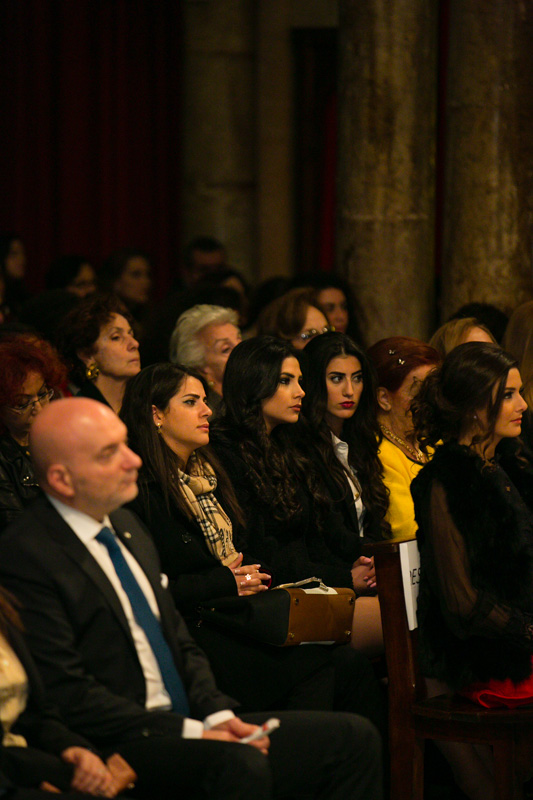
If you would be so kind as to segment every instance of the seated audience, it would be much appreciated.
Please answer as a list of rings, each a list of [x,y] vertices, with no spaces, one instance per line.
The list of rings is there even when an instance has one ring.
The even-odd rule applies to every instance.
[[[103,291],[112,293],[119,297],[139,326],[143,324],[149,304],[152,281],[150,260],[143,251],[133,248],[123,248],[112,253],[105,262],[98,275],[100,287]]]
[[[418,601],[419,649],[422,671],[427,676],[429,695],[457,691],[482,706],[515,708],[533,702],[533,493],[533,463],[521,453],[518,440],[526,404],[521,395],[522,383],[516,360],[495,344],[469,343],[456,347],[426,379],[413,405],[413,417],[419,441],[426,447],[436,448],[432,459],[413,481],[412,490],[419,529],[417,534],[421,561],[420,590]],[[440,746],[449,759],[461,790],[472,800],[484,800],[495,797],[489,748],[444,742]]]
[[[215,408],[219,404],[222,393],[222,382],[227,359],[234,348],[241,340],[236,311],[232,309],[214,305],[199,304],[185,311],[178,319],[170,340],[170,361],[177,363],[200,372],[207,382],[209,389],[209,404]]]
[[[112,295],[95,295],[83,299],[63,320],[58,336],[59,348],[70,370],[71,380],[79,388],[78,395],[85,397],[90,397],[108,405],[118,414],[120,409],[125,388],[128,380],[140,371],[139,346],[132,329],[132,318],[120,300]]]
[[[473,317],[485,326],[490,332],[496,342],[501,345],[508,321],[508,316],[500,309],[492,304],[479,302],[472,302],[464,305],[454,314],[449,319],[468,318]]]
[[[5,282],[5,291],[4,302],[11,317],[17,317],[20,308],[27,299],[29,295],[25,282],[26,266],[26,254],[24,244],[19,235],[12,233],[2,233],[0,237],[0,270],[3,274]]]
[[[251,335],[255,335],[256,331],[257,320],[262,310],[268,306],[271,302],[280,297],[290,290],[291,286],[288,278],[284,276],[275,276],[262,282],[253,289],[251,296],[250,310],[248,323],[248,327]]]
[[[64,289],[81,298],[96,291],[96,273],[86,257],[78,255],[64,255],[56,259],[52,264],[45,277],[46,288],[50,290],[57,289]]]
[[[198,236],[191,240],[187,245],[184,252],[184,261],[181,273],[181,288],[190,289],[205,280],[215,276],[218,272],[226,267],[226,251],[224,245],[214,237],[208,236]]]
[[[457,346],[464,343],[473,341],[495,343],[495,339],[485,325],[479,322],[474,317],[467,318],[453,319],[444,324],[434,333],[429,342],[429,345],[438,351],[443,358],[453,349]]]
[[[198,287],[199,289],[213,287],[220,287],[233,290],[238,296],[239,327],[246,328],[248,324],[250,305],[250,288],[242,273],[239,271],[230,267],[226,267],[214,273],[214,275],[204,280]]]
[[[385,519],[391,525],[392,539],[414,538],[416,531],[413,502],[410,491],[411,482],[431,455],[422,451],[414,433],[410,409],[411,403],[426,376],[441,360],[440,354],[433,348],[421,341],[406,337],[391,337],[379,341],[369,348],[368,356],[377,374],[378,421],[383,435],[379,448],[379,456],[383,469],[383,480],[389,492],[389,506]]]
[[[231,517],[242,521],[242,513],[227,477],[208,448],[210,411],[203,379],[196,373],[171,364],[158,364],[144,369],[127,385],[121,415],[129,430],[129,444],[142,459],[138,497],[129,504],[150,530],[159,553],[163,570],[169,579],[169,588],[195,639],[207,655],[220,689],[238,699],[243,709],[296,708],[353,711],[369,718],[383,728],[382,699],[370,665],[366,659],[348,648],[317,645],[281,648],[267,645],[211,626],[204,619],[200,625],[198,607],[220,597],[242,596],[265,591],[270,582],[270,574],[234,548]],[[214,494],[217,483],[224,487],[228,515]]]
[[[513,356],[518,362],[523,384],[523,396],[528,405],[528,409],[524,413],[522,420],[522,428],[521,437],[531,452],[533,452],[533,325],[533,301],[529,301],[517,307],[511,315],[502,343],[503,348]]]
[[[356,316],[354,299],[349,284],[341,278],[333,273],[321,272],[302,274],[292,282],[294,286],[300,287],[305,286],[312,288],[315,293],[317,306],[322,310],[335,330],[348,335],[356,342],[361,343],[362,339]]]
[[[367,589],[366,577],[371,577],[373,570],[367,558],[354,565],[361,554],[361,540],[358,534],[346,530],[341,516],[333,512],[331,497],[323,487],[313,463],[300,445],[295,425],[298,421],[304,396],[300,366],[295,351],[290,344],[276,338],[264,336],[246,340],[237,346],[228,360],[224,380],[224,412],[213,424],[212,447],[230,478],[245,519],[244,527],[235,525],[236,545],[272,570],[274,585],[301,580],[315,576],[332,586],[353,588],[356,579],[359,593]],[[335,543],[348,537],[351,541],[349,556]],[[219,494],[225,503],[222,489]]]
[[[239,800],[305,796],[336,799],[371,800],[382,798],[378,734],[369,721],[355,715],[323,712],[279,712],[280,727],[270,738],[263,736],[248,746],[235,745],[256,732],[272,712],[237,718],[232,710],[237,704],[217,688],[206,657],[196,645],[161,582],[160,565],[151,539],[131,512],[119,507],[135,498],[140,460],[126,445],[127,429],[106,405],[84,398],[70,398],[55,402],[38,417],[32,431],[31,445],[39,481],[47,497],[36,502],[0,539],[0,573],[5,586],[17,595],[29,644],[50,696],[74,731],[89,738],[97,747],[113,749],[125,758],[138,775],[135,797],[164,800],[181,797]]]
[[[380,540],[391,529],[384,519],[388,506],[388,494],[382,479],[382,467],[378,455],[378,447],[381,436],[376,414],[376,380],[366,355],[343,333],[331,332],[315,338],[306,347],[302,364],[305,392],[303,400],[303,413],[309,424],[306,438],[309,447],[315,450],[314,461],[324,487],[343,523],[336,530],[330,525],[325,526],[324,534],[328,539],[330,549],[349,562],[354,561],[359,549],[354,542],[354,536]],[[366,652],[379,650],[382,643],[380,612],[377,597],[365,597],[376,585],[371,559],[362,559],[372,566],[371,576],[359,576],[361,568],[356,561],[351,568],[357,595],[354,630],[355,644]],[[339,535],[341,531],[346,533],[342,539]]]
[[[257,335],[264,335],[273,336],[288,342],[298,350],[303,349],[309,340],[322,333],[331,329],[323,312],[317,307],[314,290],[305,288],[291,290],[273,301],[263,309],[257,320]]]
[[[66,372],[55,351],[46,343],[29,334],[22,334],[18,336],[6,336],[0,342],[0,531],[20,515],[26,506],[40,493],[29,451],[29,433],[35,418],[52,399],[55,390],[64,380]]]
[[[58,331],[64,318],[78,303],[79,299],[75,294],[64,289],[54,289],[41,292],[29,298],[20,308],[18,316],[18,322],[36,333],[41,337],[57,347]]]

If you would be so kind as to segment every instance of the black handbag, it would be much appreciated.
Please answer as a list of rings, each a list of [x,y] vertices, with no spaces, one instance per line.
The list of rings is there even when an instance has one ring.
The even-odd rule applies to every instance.
[[[268,644],[282,647],[310,642],[335,643],[346,643],[350,641],[355,600],[354,590],[344,588],[332,589],[324,585],[319,579],[312,578],[297,584],[284,585],[258,594],[242,597],[229,597],[213,600],[199,606],[197,610],[202,622]]]

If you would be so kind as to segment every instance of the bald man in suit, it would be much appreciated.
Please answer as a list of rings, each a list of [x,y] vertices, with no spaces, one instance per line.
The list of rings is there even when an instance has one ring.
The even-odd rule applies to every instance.
[[[0,537],[0,578],[20,600],[28,641],[51,696],[72,728],[90,739],[103,750],[119,751],[138,773],[137,796],[155,798],[188,797],[227,800],[311,797],[373,800],[381,797],[380,737],[369,721],[352,714],[309,712],[279,712],[281,724],[270,740],[264,736],[251,745],[239,745],[243,738],[255,732],[267,715],[235,716],[236,702],[217,689],[205,655],[194,642],[161,581],[158,558],[150,537],[131,513],[119,507],[136,496],[139,459],[126,445],[126,427],[108,407],[90,399],[70,398],[52,403],[35,418],[30,445],[38,478],[47,498],[38,500]]]

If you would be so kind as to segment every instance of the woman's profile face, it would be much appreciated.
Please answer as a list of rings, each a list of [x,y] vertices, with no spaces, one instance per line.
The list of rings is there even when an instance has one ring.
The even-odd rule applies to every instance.
[[[507,375],[504,396],[499,410],[491,440],[488,445],[492,450],[503,438],[514,438],[520,435],[523,414],[528,406],[521,393],[523,388],[520,373],[517,368],[512,368]],[[483,409],[476,412],[478,424],[482,431],[488,428],[488,409]],[[493,389],[494,400],[498,392],[498,383]]]
[[[317,296],[317,299],[325,313],[331,325],[339,332],[346,333],[349,321],[349,316],[347,300],[343,291],[334,287],[328,287],[320,291]]]
[[[24,244],[20,239],[13,239],[10,244],[8,253],[5,259],[4,267],[5,273],[8,277],[17,280],[24,278],[26,266],[26,256]]]
[[[168,404],[167,410],[160,410],[153,406],[154,422],[166,443],[178,456],[185,465],[193,451],[209,443],[209,418],[212,412],[207,403],[203,384],[198,379],[191,376],[186,376],[179,388]]]
[[[327,404],[325,416],[325,420],[334,433],[341,429],[344,421],[353,417],[357,409],[364,387],[362,370],[360,361],[354,355],[346,355],[333,358],[327,366],[325,375],[327,394]]]
[[[129,322],[124,316],[114,313],[109,321],[101,328],[99,337],[96,341],[92,355],[83,360],[87,363],[96,363],[102,375],[119,379],[127,379],[138,374],[140,367],[139,346]]]
[[[278,425],[297,422],[301,411],[301,402],[305,394],[301,385],[302,374],[298,360],[292,356],[283,360],[276,390],[273,395],[262,402],[262,412],[268,434]]]
[[[415,368],[409,372],[400,386],[394,393],[382,387],[378,387],[378,401],[380,408],[381,421],[393,430],[398,435],[403,435],[412,429],[412,422],[410,408],[412,401],[417,394],[426,376],[435,368],[435,364],[426,364]]]
[[[80,298],[82,298],[96,291],[96,275],[92,266],[88,263],[82,263],[76,276],[66,288],[70,292]]]
[[[151,270],[149,262],[143,256],[134,256],[128,260],[121,275],[115,282],[113,288],[117,294],[129,303],[139,305],[143,305],[148,302],[152,280],[151,279]]]
[[[26,375],[13,402],[12,407],[5,406],[0,409],[0,417],[8,431],[15,440],[20,442],[26,441],[35,417],[50,400],[53,394],[46,384],[41,372],[30,371]]]
[[[303,349],[309,340],[322,333],[328,328],[328,322],[323,312],[314,306],[309,305],[307,309],[305,321],[303,327],[296,337],[291,340],[293,347],[297,349]]]
[[[204,347],[204,362],[201,369],[202,373],[210,383],[217,394],[222,395],[222,384],[227,361],[232,351],[241,341],[241,335],[239,329],[230,322],[222,324],[214,323],[203,328],[199,331],[198,338]]]

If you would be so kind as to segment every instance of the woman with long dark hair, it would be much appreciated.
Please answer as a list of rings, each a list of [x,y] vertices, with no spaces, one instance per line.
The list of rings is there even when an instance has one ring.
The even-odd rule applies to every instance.
[[[431,695],[455,689],[481,705],[514,707],[533,703],[533,466],[520,451],[521,418],[526,408],[517,360],[494,344],[466,343],[451,351],[440,368],[426,378],[411,409],[417,437],[422,446],[436,448],[432,459],[412,482],[421,562],[420,592],[418,600],[419,646],[422,667]],[[459,784],[470,798],[492,798],[494,793],[490,771],[477,753],[471,752],[468,762],[463,759],[467,746],[449,745],[443,747],[454,767]]]
[[[143,520],[154,538],[176,604],[187,620],[192,634],[207,654],[220,687],[238,700],[245,709],[308,708],[358,711],[380,724],[381,707],[379,694],[369,665],[357,654],[346,649],[318,646],[278,648],[218,629],[200,619],[198,607],[214,599],[265,592],[270,581],[270,573],[263,569],[263,559],[253,560],[236,551],[233,541],[234,526],[243,529],[245,521],[232,487],[209,446],[210,410],[206,402],[207,386],[198,372],[174,364],[160,363],[146,368],[130,381],[126,389],[121,415],[129,430],[129,444],[143,459],[139,480],[139,494],[130,506]],[[221,490],[225,502],[219,502],[214,491]]]
[[[348,530],[334,508],[332,500],[319,475],[313,458],[306,452],[297,425],[305,393],[301,385],[302,375],[296,353],[289,343],[267,336],[247,340],[238,345],[228,359],[223,386],[225,411],[213,426],[213,445],[233,484],[246,520],[245,529],[237,529],[238,544],[271,567],[275,584],[296,581],[315,576],[332,586],[355,588],[358,593],[366,590],[373,573],[368,559],[358,560],[361,554],[361,538],[352,530]],[[366,625],[354,624],[354,645],[358,646],[357,637],[366,631]],[[375,654],[374,644],[367,648],[366,634],[360,645],[367,654]]]
[[[390,533],[390,528],[384,519],[388,506],[388,493],[383,483],[381,463],[378,456],[380,433],[376,415],[376,383],[373,371],[363,350],[344,334],[331,331],[308,343],[302,361],[306,395],[303,401],[303,412],[308,424],[305,438],[308,450],[324,488],[334,504],[335,513],[341,518],[341,525],[324,525],[324,534],[330,549],[352,564],[359,551],[359,537],[378,540]],[[381,620],[378,600],[376,596],[359,597],[375,593],[375,577],[372,559],[362,557],[352,565],[353,586],[358,595],[356,606],[355,644],[366,651],[379,652],[382,642]]]
[[[227,363],[223,384],[225,410],[213,425],[212,446],[230,477],[245,517],[245,527],[236,530],[238,541],[252,553],[257,553],[272,568],[274,584],[304,579],[315,574],[330,585],[351,586],[351,573],[342,560],[332,557],[329,565],[326,559],[312,559],[310,549],[320,541],[309,484],[312,480],[309,462],[301,453],[297,445],[298,438],[293,428],[300,415],[304,392],[301,384],[302,374],[296,352],[289,343],[270,336],[260,336],[242,342],[233,350]],[[324,543],[322,555],[326,556],[327,550]]]
[[[372,368],[363,350],[346,335],[336,332],[330,332],[312,340],[305,349],[302,363],[306,395],[303,401],[303,413],[309,424],[313,439],[325,465],[322,474],[331,494],[339,503],[346,521],[351,521],[359,535],[379,540],[390,527],[383,521],[388,507],[388,494],[382,479],[382,468],[378,453],[381,434],[377,420],[376,379]],[[356,518],[351,512],[355,506]]]

